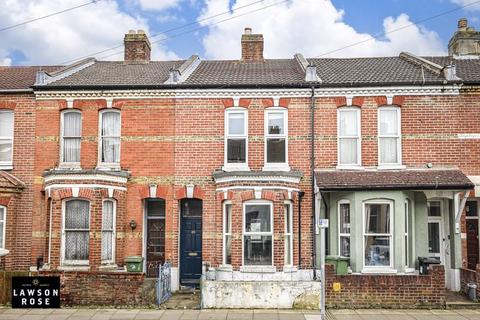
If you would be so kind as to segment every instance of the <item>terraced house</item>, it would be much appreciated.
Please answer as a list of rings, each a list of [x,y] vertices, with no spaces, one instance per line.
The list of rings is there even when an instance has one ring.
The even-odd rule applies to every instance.
[[[125,53],[124,61],[100,61],[90,58],[65,67],[1,67],[0,72],[0,237],[2,268],[62,275],[64,301],[74,304],[149,304],[149,280],[158,277],[159,264],[172,263],[171,290],[200,285],[203,307],[279,307],[305,306],[322,287],[318,279],[318,219],[329,218],[326,242],[329,255],[348,257],[348,274],[327,267],[327,305],[441,306],[445,300],[445,288],[458,292],[468,279],[475,279],[479,253],[477,200],[480,171],[480,103],[479,98],[480,60],[474,44],[480,37],[463,19],[449,45],[450,57],[419,57],[406,52],[394,57],[356,58],[305,58],[300,54],[284,59],[266,59],[263,55],[263,37],[246,28],[241,40],[241,59],[232,61],[202,60],[197,55],[181,61],[150,61],[151,45],[143,31],[130,31],[124,37]],[[142,273],[126,272],[125,263],[132,256],[143,257]],[[418,257],[430,257],[439,262],[425,275],[420,275]]]

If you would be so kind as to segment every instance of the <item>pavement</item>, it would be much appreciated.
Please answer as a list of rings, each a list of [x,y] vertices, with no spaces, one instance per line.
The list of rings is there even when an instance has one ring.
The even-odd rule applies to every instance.
[[[112,320],[150,320],[154,319],[165,320],[286,320],[320,320],[319,312],[288,310],[227,310],[223,309],[211,310],[167,310],[145,309],[88,309],[84,308],[44,309],[22,309],[0,308],[0,320]],[[425,320],[446,320],[463,319],[480,320],[480,309],[442,310],[392,310],[371,309],[367,310],[329,310],[327,320]]]

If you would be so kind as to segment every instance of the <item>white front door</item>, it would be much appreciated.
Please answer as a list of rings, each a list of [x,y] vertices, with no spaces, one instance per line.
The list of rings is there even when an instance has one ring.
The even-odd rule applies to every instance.
[[[443,200],[433,200],[428,202],[428,256],[435,258],[445,267],[445,281],[447,289],[451,287],[450,281],[451,275],[450,246],[450,242],[448,234],[449,226],[449,221],[448,216],[444,211]]]
[[[440,218],[436,217],[428,217],[428,241],[429,257],[433,257],[440,261],[443,265],[445,258],[444,260],[443,247],[443,230],[442,225],[443,225],[441,217]]]

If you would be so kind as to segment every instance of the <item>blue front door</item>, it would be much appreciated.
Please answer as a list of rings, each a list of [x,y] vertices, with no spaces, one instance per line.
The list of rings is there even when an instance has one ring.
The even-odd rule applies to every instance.
[[[185,199],[181,201],[181,217],[180,240],[180,281],[181,285],[198,287],[202,271],[202,201],[197,199]]]

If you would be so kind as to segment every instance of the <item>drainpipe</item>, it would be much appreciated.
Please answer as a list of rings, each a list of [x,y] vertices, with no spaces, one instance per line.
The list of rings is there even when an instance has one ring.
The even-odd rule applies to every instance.
[[[305,192],[301,191],[299,191],[298,194],[298,246],[299,264],[299,269],[301,269],[301,202]]]
[[[328,219],[329,219],[330,215],[329,209],[323,193],[321,192],[320,191],[320,196],[325,207],[325,218]],[[325,246],[327,250],[326,249],[328,255],[329,253],[328,247],[329,239],[329,231],[326,236],[325,242]],[[323,239],[322,240],[323,242]]]
[[[316,232],[315,209],[316,200],[315,197],[315,135],[314,131],[315,127],[314,125],[315,105],[315,87],[313,84],[311,87],[311,149],[311,191],[312,213],[312,259],[313,279],[316,280]]]

